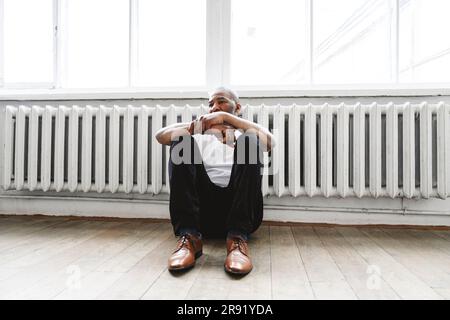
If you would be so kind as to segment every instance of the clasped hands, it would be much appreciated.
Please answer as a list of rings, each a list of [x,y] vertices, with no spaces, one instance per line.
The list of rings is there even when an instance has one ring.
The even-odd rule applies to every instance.
[[[198,134],[211,134],[217,137],[223,144],[233,145],[235,139],[234,130],[237,129],[225,121],[226,116],[226,112],[215,112],[210,114],[201,115],[199,118],[192,121],[191,122],[188,130],[191,135]]]

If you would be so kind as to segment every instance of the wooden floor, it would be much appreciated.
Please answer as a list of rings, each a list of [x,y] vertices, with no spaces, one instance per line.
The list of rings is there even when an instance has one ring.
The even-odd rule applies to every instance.
[[[223,241],[205,241],[204,256],[197,260],[196,268],[184,273],[172,275],[166,268],[167,259],[176,244],[169,222],[113,221],[48,217],[0,217],[0,299],[450,299],[450,231],[399,229],[385,229],[361,227],[262,226],[254,235],[249,245],[254,264],[254,270],[244,278],[231,277],[224,272],[225,246]]]

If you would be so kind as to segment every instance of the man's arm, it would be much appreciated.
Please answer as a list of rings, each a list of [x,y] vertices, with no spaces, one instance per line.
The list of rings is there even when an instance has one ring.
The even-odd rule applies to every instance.
[[[212,134],[217,136],[222,135],[221,141],[226,144],[227,140],[227,136],[228,130],[235,128],[226,124],[212,125],[207,132],[203,132],[201,127],[201,123],[194,119],[191,123],[178,123],[167,126],[158,130],[155,136],[158,142],[164,145],[170,145],[172,141],[176,141],[179,136],[198,134]]]
[[[266,146],[268,151],[274,148],[275,144],[275,140],[272,134],[268,130],[261,126],[255,123],[241,118],[226,112],[215,112],[199,117],[203,124],[203,130],[207,130],[216,125],[221,124],[227,124],[237,129],[241,129],[245,132],[253,132],[257,134],[261,142]]]
[[[241,118],[231,114],[225,114],[225,122],[238,129],[242,129],[245,132],[255,132],[258,136],[261,142],[266,146],[269,152],[275,145],[275,140],[272,134],[265,128],[253,122]]]
[[[160,144],[167,145],[171,145],[171,142],[176,138],[180,136],[192,134],[191,133],[190,131],[191,123],[187,122],[189,123],[178,123],[167,126],[158,130],[155,136],[157,140]]]

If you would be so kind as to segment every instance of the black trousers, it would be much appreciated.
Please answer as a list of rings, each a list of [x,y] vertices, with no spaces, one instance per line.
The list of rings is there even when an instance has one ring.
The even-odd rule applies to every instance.
[[[216,186],[210,179],[203,165],[199,148],[194,138],[189,135],[183,136],[177,141],[172,142],[170,149],[169,169],[170,187],[170,216],[175,234],[179,236],[179,231],[184,228],[194,228],[200,231],[204,237],[215,238],[224,238],[229,230],[237,230],[249,234],[255,231],[261,224],[263,217],[263,199],[261,190],[262,174],[262,150],[259,139],[256,134],[242,134],[236,141],[234,149],[234,162],[232,168],[229,185],[225,187]]]

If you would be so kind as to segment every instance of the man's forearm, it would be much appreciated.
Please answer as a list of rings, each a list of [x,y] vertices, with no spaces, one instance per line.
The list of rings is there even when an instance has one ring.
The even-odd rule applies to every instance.
[[[158,131],[155,136],[158,142],[165,145],[170,145],[172,141],[176,139],[177,137],[190,134],[189,130],[190,124],[191,123],[177,123],[163,128],[159,130]]]
[[[252,131],[256,133],[263,144],[266,145],[268,150],[271,150],[275,146],[275,142],[272,134],[268,130],[261,126],[255,123],[238,117],[231,114],[227,114],[225,120],[226,123],[236,128],[236,129],[240,129],[246,132]]]

